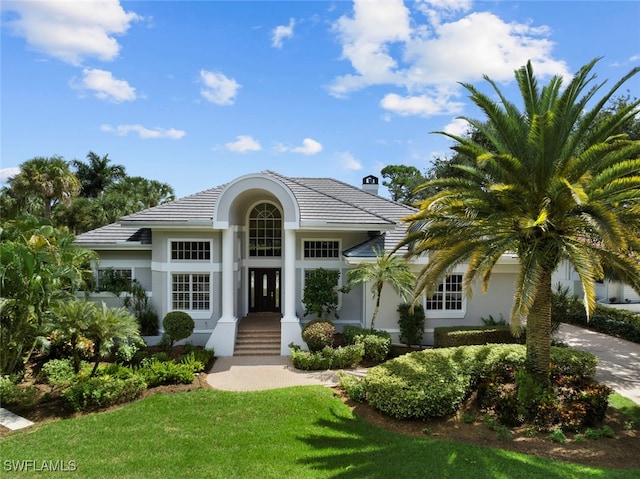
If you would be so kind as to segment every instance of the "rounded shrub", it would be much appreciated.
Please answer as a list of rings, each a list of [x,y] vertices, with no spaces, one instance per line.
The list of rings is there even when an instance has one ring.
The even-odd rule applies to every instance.
[[[166,314],[163,320],[163,328],[171,343],[184,339],[190,336],[193,332],[195,325],[194,321],[189,314],[181,311],[173,311]]]
[[[302,338],[307,345],[310,351],[320,351],[326,347],[332,347],[334,343],[335,328],[332,322],[326,319],[318,318],[311,321],[303,328],[302,334]]]

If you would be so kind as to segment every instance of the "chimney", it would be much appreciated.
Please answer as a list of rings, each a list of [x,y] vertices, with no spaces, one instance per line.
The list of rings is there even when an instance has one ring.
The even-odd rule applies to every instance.
[[[363,178],[362,183],[362,190],[378,195],[378,179],[375,175],[370,175]]]

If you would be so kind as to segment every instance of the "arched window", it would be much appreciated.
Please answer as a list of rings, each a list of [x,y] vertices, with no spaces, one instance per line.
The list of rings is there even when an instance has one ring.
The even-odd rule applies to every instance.
[[[282,218],[280,210],[274,205],[269,203],[261,203],[253,208],[250,214],[249,221],[249,255],[253,257],[280,257],[282,248]]]

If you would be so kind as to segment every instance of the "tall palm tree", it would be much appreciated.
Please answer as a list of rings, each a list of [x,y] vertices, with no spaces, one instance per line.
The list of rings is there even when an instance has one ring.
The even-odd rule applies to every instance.
[[[78,179],[69,168],[69,164],[60,156],[48,157],[36,157],[25,162],[20,165],[20,173],[11,178],[8,182],[14,192],[25,200],[31,197],[43,198],[44,206],[44,217],[50,220],[52,208],[56,202],[69,200],[80,192],[80,183]]]
[[[88,198],[94,198],[104,191],[106,187],[123,178],[126,176],[124,165],[112,165],[107,153],[102,157],[91,151],[87,155],[87,163],[80,160],[73,160],[72,164],[76,170],[76,174],[82,185],[81,195]]]
[[[357,267],[347,272],[348,283],[349,287],[358,284],[371,282],[371,293],[376,302],[374,311],[372,315],[370,329],[375,329],[375,320],[379,311],[382,289],[387,282],[401,298],[405,301],[411,294],[415,281],[415,277],[406,262],[402,257],[388,253],[383,250],[375,250],[376,257],[374,262],[360,262]]]
[[[640,270],[638,259],[640,252],[640,141],[634,141],[619,133],[638,113],[639,101],[630,102],[602,120],[597,116],[617,89],[640,69],[636,68],[620,80],[599,100],[593,98],[603,83],[584,91],[595,78],[591,72],[598,58],[580,69],[564,90],[561,77],[555,76],[540,90],[530,62],[515,73],[524,106],[522,111],[505,97],[492,80],[484,77],[493,89],[493,95],[485,95],[472,86],[464,84],[474,102],[487,117],[486,122],[464,118],[488,140],[488,144],[441,132],[458,142],[452,149],[475,160],[475,165],[459,167],[466,175],[433,180],[424,187],[437,187],[438,191],[421,204],[420,211],[409,217],[409,232],[403,243],[411,246],[409,255],[429,254],[429,262],[418,275],[417,291],[429,290],[440,283],[454,265],[468,263],[463,285],[467,291],[474,279],[481,278],[483,291],[488,287],[492,269],[505,253],[517,253],[521,266],[517,279],[511,319],[513,328],[518,330],[522,321],[526,321],[526,369],[543,384],[548,384],[550,367],[552,274],[562,260],[568,260],[575,267],[583,287],[587,313],[591,314],[596,306],[595,282],[608,274],[623,279],[640,292]]]

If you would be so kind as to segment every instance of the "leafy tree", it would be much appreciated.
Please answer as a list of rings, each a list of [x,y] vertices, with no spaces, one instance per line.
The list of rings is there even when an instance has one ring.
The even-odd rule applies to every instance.
[[[32,217],[25,217],[14,221],[6,222],[0,230],[0,286],[2,294],[2,308],[0,318],[0,374],[11,374],[22,367],[34,351],[39,336],[43,334],[44,326],[51,318],[51,309],[57,300],[72,297],[77,290],[87,288],[87,280],[91,277],[90,260],[96,257],[94,252],[73,245],[73,236],[55,229],[51,226],[50,222]]]
[[[336,313],[338,302],[338,281],[340,276],[340,272],[336,270],[328,270],[323,268],[319,268],[314,270],[308,271],[303,294],[303,303],[305,307],[304,316],[314,313],[319,317],[327,318],[332,314],[338,317]]]
[[[91,151],[86,155],[87,163],[80,160],[73,160],[72,164],[76,171],[76,175],[81,183],[81,190],[80,195],[86,198],[96,198],[110,185],[126,177],[125,167],[121,165],[112,165],[107,153],[101,157]]]
[[[555,76],[541,90],[530,63],[515,72],[523,103],[523,111],[505,97],[494,82],[485,76],[494,93],[487,96],[468,83],[464,85],[473,101],[487,117],[486,122],[464,118],[486,138],[488,146],[468,138],[442,133],[456,141],[455,151],[474,160],[473,166],[457,166],[466,175],[462,178],[454,176],[433,180],[426,185],[439,191],[423,202],[420,211],[409,218],[409,233],[402,243],[409,245],[411,257],[429,253],[429,262],[419,273],[417,291],[430,290],[442,281],[452,266],[468,262],[463,286],[468,290],[474,278],[481,278],[483,290],[487,289],[492,269],[504,253],[517,253],[521,266],[517,279],[511,322],[515,331],[526,319],[526,368],[542,386],[549,384],[551,330],[551,275],[562,260],[570,260],[580,277],[588,313],[593,313],[596,304],[595,281],[613,273],[640,292],[640,270],[637,259],[640,252],[640,159],[640,143],[617,133],[638,115],[638,100],[614,111],[602,122],[599,116],[616,90],[640,70],[635,68],[617,83],[598,101],[594,97],[603,84],[586,89],[595,78],[591,73],[597,58],[580,69],[564,90],[561,77]]]
[[[107,187],[103,195],[100,199],[100,204],[105,212],[109,223],[116,221],[121,217],[127,215],[171,201],[175,199],[173,188],[169,185],[155,180],[151,180],[141,177],[127,177]]]
[[[68,200],[78,194],[80,190],[80,183],[78,179],[69,168],[69,164],[61,156],[54,156],[49,158],[43,157],[36,157],[21,164],[20,173],[9,179],[8,183],[15,194],[22,202],[27,202],[29,198],[41,198],[44,206],[43,216],[47,219],[51,218],[52,209],[57,203]]]
[[[425,182],[426,178],[422,175],[418,169],[412,166],[398,165],[387,165],[381,171],[382,176],[387,180],[383,180],[382,184],[388,188],[393,200],[409,205],[413,204],[421,198],[420,194],[416,192],[416,188],[421,184]]]
[[[363,261],[354,268],[347,272],[348,282],[349,287],[358,284],[372,282],[371,293],[376,302],[374,311],[372,315],[370,328],[375,330],[375,320],[379,310],[381,295],[384,286],[387,282],[401,298],[405,301],[410,294],[415,282],[415,276],[410,270],[406,262],[400,257],[396,255],[388,253],[383,250],[376,250],[376,256],[375,261],[371,262]]]

